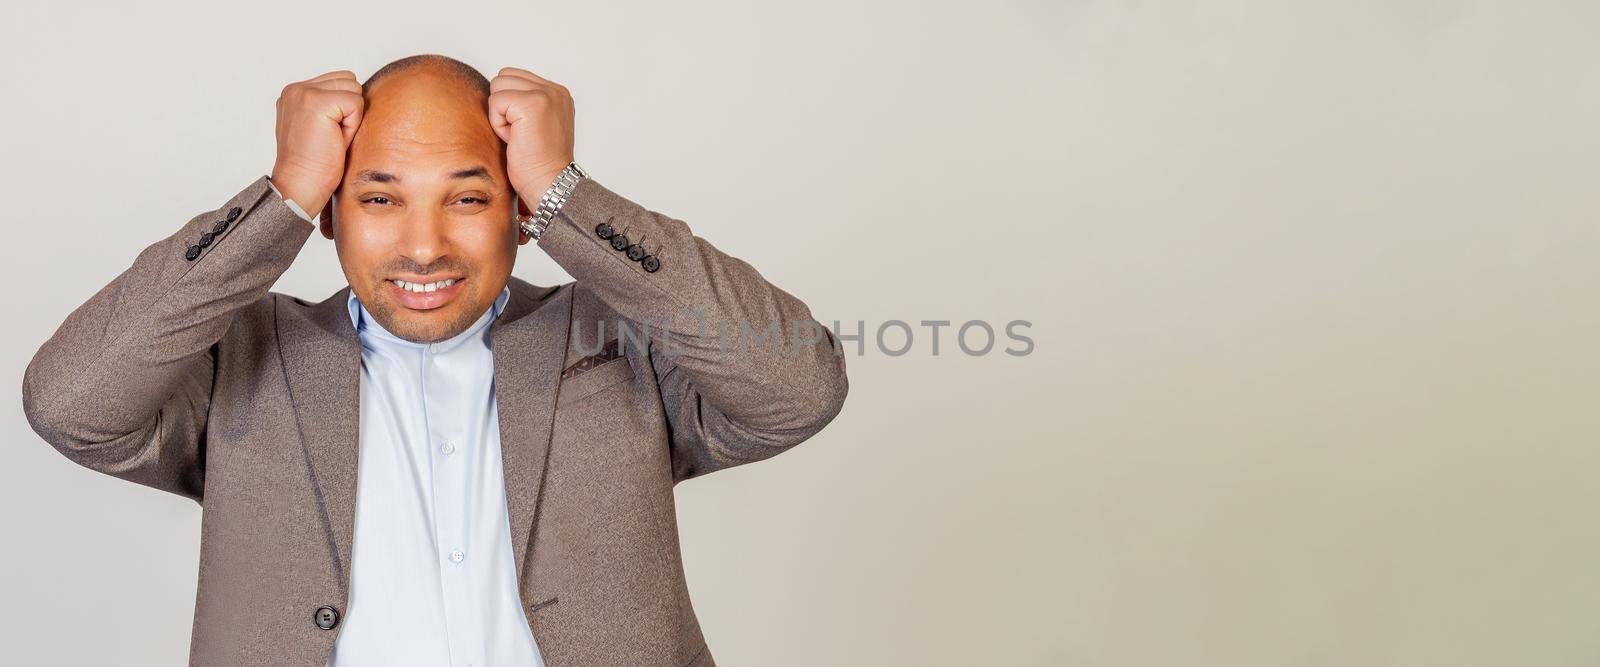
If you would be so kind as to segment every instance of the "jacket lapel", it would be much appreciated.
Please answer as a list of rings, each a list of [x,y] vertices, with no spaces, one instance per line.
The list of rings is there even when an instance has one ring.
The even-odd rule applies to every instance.
[[[328,540],[336,555],[341,594],[347,596],[358,483],[361,342],[348,317],[348,286],[312,308],[310,317],[286,316],[281,310],[276,318],[280,351],[301,440],[322,509]],[[537,511],[551,437],[556,392],[570,328],[570,290],[537,287],[514,277],[509,279],[511,294],[499,317],[491,325],[490,334],[508,513],[517,574],[521,579]]]
[[[536,287],[512,277],[510,297],[499,318],[491,325],[490,338],[494,361],[494,375],[508,514],[518,580],[525,581],[526,554],[538,516],[538,505],[548,459],[558,381],[566,354],[571,308],[571,290]]]
[[[276,319],[280,352],[304,452],[310,464],[312,481],[321,505],[327,538],[335,553],[341,592],[347,599],[357,485],[361,350],[359,338],[348,317],[348,286],[312,308],[309,318],[284,313],[281,305]]]

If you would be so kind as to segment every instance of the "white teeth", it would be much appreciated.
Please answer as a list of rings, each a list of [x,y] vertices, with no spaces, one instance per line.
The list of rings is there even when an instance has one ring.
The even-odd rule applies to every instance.
[[[449,287],[455,283],[456,279],[448,279],[427,284],[416,283],[400,280],[391,280],[392,283],[401,288],[412,292],[419,293],[430,292]]]

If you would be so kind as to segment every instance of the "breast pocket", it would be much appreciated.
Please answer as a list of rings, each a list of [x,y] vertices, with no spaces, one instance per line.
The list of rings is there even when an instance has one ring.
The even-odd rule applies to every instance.
[[[627,357],[618,357],[566,380],[560,384],[557,404],[558,408],[569,406],[617,385],[633,380],[634,373]]]

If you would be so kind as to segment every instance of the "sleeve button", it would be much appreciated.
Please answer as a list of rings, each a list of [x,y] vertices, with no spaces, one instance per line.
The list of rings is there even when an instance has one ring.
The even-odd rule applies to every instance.
[[[219,235],[225,231],[229,225],[229,221],[225,220],[217,221],[212,230],[213,235]]]
[[[214,234],[210,232],[206,232],[201,235],[197,245],[202,248],[208,247],[214,239]]]
[[[187,250],[185,254],[186,260],[193,261],[201,254],[201,248],[197,245],[191,245]]]
[[[646,272],[653,273],[657,271],[660,267],[660,261],[655,255],[646,255],[641,261],[641,266]]]
[[[613,228],[609,221],[596,226],[595,232],[598,237],[602,239],[609,239],[613,237],[615,233]]]
[[[619,251],[625,250],[630,244],[627,238],[624,234],[615,234],[610,240],[610,244],[613,249]]]
[[[647,254],[644,248],[640,245],[636,243],[627,248],[626,255],[631,261],[641,261]]]
[[[237,220],[242,212],[242,208],[237,206],[230,208],[225,219],[230,223]]]

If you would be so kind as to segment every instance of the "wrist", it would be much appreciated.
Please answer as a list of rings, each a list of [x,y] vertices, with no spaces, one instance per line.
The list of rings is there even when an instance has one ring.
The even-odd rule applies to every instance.
[[[562,172],[573,161],[569,160],[563,162],[542,167],[531,171],[532,175],[523,178],[513,184],[514,188],[523,199],[532,203],[537,203],[549,190]]]
[[[552,178],[550,184],[544,188],[531,216],[518,219],[522,232],[537,242],[542,236],[544,231],[549,225],[582,180],[588,178],[588,174],[574,162],[569,162]],[[527,204],[534,205],[530,200]]]
[[[332,194],[324,189],[307,185],[307,181],[297,176],[291,171],[276,166],[268,178],[285,200],[292,201],[314,219]]]

